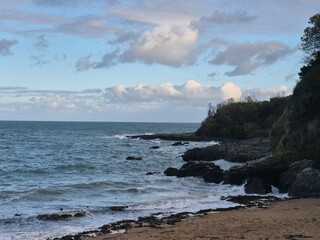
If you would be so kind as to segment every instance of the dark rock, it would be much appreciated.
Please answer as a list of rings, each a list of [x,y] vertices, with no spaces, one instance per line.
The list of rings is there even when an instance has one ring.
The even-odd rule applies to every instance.
[[[241,185],[246,179],[253,178],[259,178],[263,179],[268,183],[275,186],[279,186],[279,178],[281,173],[288,170],[288,166],[286,162],[275,162],[269,159],[266,160],[252,163],[247,163],[242,166],[236,166],[229,169],[225,174],[224,179],[226,184],[232,184]]]
[[[168,133],[170,134],[160,134],[144,135],[128,136],[126,137],[136,139],[151,140],[158,139],[172,141],[210,141],[214,139],[210,137],[205,137],[197,136],[193,133],[182,133],[172,134]]]
[[[52,221],[56,221],[65,220],[71,218],[78,217],[82,217],[86,215],[86,213],[81,211],[79,212],[70,212],[55,214],[48,214],[38,215],[37,218],[39,220]]]
[[[150,149],[159,149],[161,147],[157,146],[151,146]]]
[[[142,160],[142,158],[140,157],[129,156],[125,159],[128,160]]]
[[[164,171],[164,174],[167,176],[177,176],[178,172],[178,170],[179,169],[170,167]]]
[[[172,144],[170,145],[172,146],[180,146],[187,145],[190,143],[188,142],[182,142],[178,141],[180,142],[176,142]]]
[[[108,208],[112,211],[123,211],[129,207],[127,206],[112,206]]]
[[[248,194],[266,194],[271,192],[272,190],[272,189],[271,185],[266,182],[265,180],[258,178],[250,178],[245,185],[245,192]]]
[[[199,148],[191,149],[185,152],[182,157],[184,161],[213,161],[221,159],[224,159],[231,162],[245,162],[254,160],[259,159],[268,155],[269,155],[269,142],[267,139],[259,138],[255,138],[253,139],[239,140],[235,140],[224,143],[214,145],[203,148]]]
[[[147,172],[146,175],[153,175],[158,173],[160,172]]]
[[[308,167],[310,168],[305,168],[302,172],[298,174],[295,180],[288,190],[289,196],[306,197],[316,197],[320,196],[320,171],[314,168]]]
[[[296,179],[297,175],[301,172],[306,168],[313,167],[313,161],[309,160],[301,160],[303,161],[298,161],[291,164],[288,170],[280,175],[279,184],[279,188],[280,192],[284,193],[288,191],[289,188],[293,183]]]
[[[179,169],[172,168],[168,168],[165,172],[167,176],[188,177],[192,176],[197,177],[201,177],[207,182],[220,183],[223,179],[223,172],[220,167],[215,165],[216,164],[205,162],[190,162],[185,164]]]
[[[221,199],[224,200],[225,200],[243,205],[244,205],[247,207],[252,207],[261,206],[265,205],[266,202],[271,202],[280,200],[279,199],[279,198],[272,196],[250,196],[246,195],[244,196],[231,196],[223,198]]]

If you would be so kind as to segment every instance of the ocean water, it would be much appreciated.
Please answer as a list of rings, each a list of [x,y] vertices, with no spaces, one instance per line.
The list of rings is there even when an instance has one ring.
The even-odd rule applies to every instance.
[[[235,186],[205,183],[202,179],[192,177],[186,178],[167,177],[162,172],[169,167],[181,167],[184,163],[180,155],[189,148],[199,147],[216,144],[215,142],[192,142],[188,145],[180,146],[171,146],[172,141],[130,139],[125,136],[139,134],[193,132],[198,128],[200,124],[166,123],[103,123],[61,122],[0,122],[0,240],[13,239],[17,240],[34,239],[50,239],[68,234],[80,232],[85,230],[96,229],[104,224],[124,219],[134,219],[138,217],[160,212],[164,215],[184,211],[195,211],[211,208],[232,207],[233,203],[220,200],[220,196],[237,195],[244,195],[243,186]],[[84,211],[86,216],[62,221],[42,221],[35,218],[41,214],[48,214],[65,212]],[[113,206],[128,206],[127,210],[118,212],[109,210]],[[225,170],[233,164],[220,160],[216,162]],[[129,156],[141,157],[142,161],[129,161],[125,159]],[[152,146],[159,146],[159,149],[151,149]],[[145,174],[149,172],[154,172],[153,176]]]

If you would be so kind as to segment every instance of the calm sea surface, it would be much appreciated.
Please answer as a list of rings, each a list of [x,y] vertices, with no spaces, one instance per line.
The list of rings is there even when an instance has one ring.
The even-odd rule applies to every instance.
[[[231,203],[219,200],[221,196],[236,195],[243,194],[243,187],[215,184],[208,184],[197,178],[178,178],[164,176],[163,171],[169,167],[179,167],[184,163],[180,156],[187,149],[215,144],[214,142],[206,143],[193,143],[183,146],[170,146],[174,142],[158,140],[148,141],[128,138],[125,136],[139,134],[193,132],[198,128],[200,124],[166,123],[103,123],[61,122],[0,122],[0,239],[46,239],[97,228],[104,224],[124,219],[133,219],[141,216],[159,212],[166,214],[184,211],[197,211],[203,209],[221,207],[231,207]],[[63,221],[40,221],[35,217],[42,214],[65,212],[70,211],[84,211],[87,216]],[[129,206],[125,211],[117,212],[109,210],[113,206]],[[129,161],[124,159],[129,156],[141,157],[143,161]],[[224,167],[228,167],[227,163],[223,161],[217,162]],[[159,146],[159,149],[151,149],[152,146]],[[153,176],[145,174],[149,172],[154,172]]]

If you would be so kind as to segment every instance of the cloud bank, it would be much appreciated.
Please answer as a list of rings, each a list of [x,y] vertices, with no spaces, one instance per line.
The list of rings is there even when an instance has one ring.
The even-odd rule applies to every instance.
[[[288,95],[289,91],[285,86],[281,86],[277,89],[242,89],[234,83],[230,82],[217,86],[205,86],[194,80],[190,80],[181,85],[173,85],[172,83],[154,84],[140,84],[133,86],[118,85],[102,89],[87,89],[80,91],[40,90],[35,90],[19,87],[0,87],[0,91],[2,98],[0,98],[0,118],[7,119],[23,114],[40,117],[48,116],[48,120],[52,117],[57,117],[63,120],[79,120],[88,117],[92,120],[117,121],[122,119],[133,120],[141,120],[141,116],[148,116],[150,121],[159,121],[161,116],[166,116],[169,118],[161,120],[189,121],[198,122],[202,121],[206,113],[208,103],[216,104],[231,98],[238,100],[250,96],[263,100],[279,94]]]

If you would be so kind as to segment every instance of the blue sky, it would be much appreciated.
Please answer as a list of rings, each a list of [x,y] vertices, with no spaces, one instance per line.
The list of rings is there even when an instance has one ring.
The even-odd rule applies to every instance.
[[[298,78],[297,74],[302,64],[303,53],[299,50],[300,38],[308,24],[308,18],[320,11],[320,0],[237,0],[173,0],[169,1],[155,0],[0,0],[0,120],[57,120],[80,121],[135,121],[200,122],[206,115],[208,103],[216,104],[229,98],[242,99],[249,95],[261,100],[280,94],[290,94]]]

